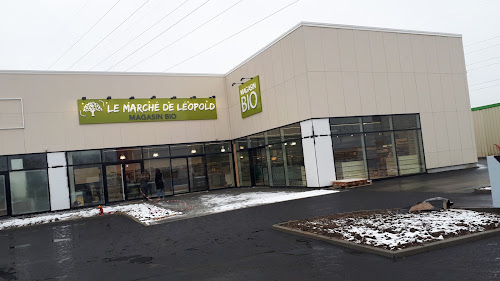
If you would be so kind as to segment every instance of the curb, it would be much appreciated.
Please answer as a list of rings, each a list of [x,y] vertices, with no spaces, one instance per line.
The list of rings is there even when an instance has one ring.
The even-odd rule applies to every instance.
[[[355,243],[335,238],[328,237],[282,226],[279,223],[272,226],[273,229],[290,234],[298,235],[303,237],[322,241],[339,246],[360,251],[395,259],[426,252],[462,244],[469,242],[500,235],[500,228],[466,235],[458,237],[446,238],[445,240],[433,242],[419,246],[394,251],[368,246]],[[500,213],[500,208],[495,211]]]

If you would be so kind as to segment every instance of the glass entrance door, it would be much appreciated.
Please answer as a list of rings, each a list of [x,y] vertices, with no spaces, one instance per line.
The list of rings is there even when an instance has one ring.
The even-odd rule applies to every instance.
[[[189,169],[189,174],[191,190],[193,192],[199,191],[203,191],[208,189],[204,157],[188,157]]]
[[[0,216],[3,216],[8,215],[7,202],[6,178],[5,175],[0,175]]]
[[[106,172],[106,176],[107,196],[108,202],[112,202],[121,201],[125,200],[124,186],[123,177],[122,164],[118,164],[116,165],[107,165],[105,168]]]
[[[140,183],[142,168],[140,163],[130,163],[128,164],[122,164],[123,166],[125,178],[124,183],[125,183],[126,197],[127,200],[136,199],[142,198],[143,196],[140,191]],[[152,184],[148,183],[148,187],[142,192],[145,192],[147,196],[151,196],[151,185]]]
[[[189,180],[188,171],[187,158],[172,158],[171,161],[172,174],[173,188],[173,193],[176,194],[189,192]]]
[[[254,184],[257,186],[262,186],[267,185],[269,184],[268,167],[267,162],[266,149],[264,148],[259,148],[251,151],[253,166],[253,170]]]

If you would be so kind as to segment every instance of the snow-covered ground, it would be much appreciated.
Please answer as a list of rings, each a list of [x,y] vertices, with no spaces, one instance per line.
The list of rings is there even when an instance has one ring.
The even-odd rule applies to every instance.
[[[218,194],[208,194],[200,196],[203,205],[212,213],[222,212],[227,211],[260,205],[280,202],[304,198],[325,195],[340,192],[335,190],[311,190],[313,191],[291,192],[284,191],[274,192],[263,192],[243,193],[238,195]]]
[[[120,212],[132,216],[144,224],[148,225],[171,218],[176,218],[191,214],[196,217],[196,212],[200,212],[204,214],[215,213],[243,208],[297,199],[323,195],[339,192],[334,190],[313,190],[311,191],[304,191],[254,192],[243,193],[238,195],[231,195],[219,193],[205,194],[199,197],[201,203],[197,206],[188,205],[186,201],[176,199],[158,202],[162,207],[144,203],[138,204],[127,204],[108,206],[103,206],[105,214]],[[16,217],[0,220],[0,230],[10,228],[41,224],[59,221],[72,220],[100,215],[97,206],[94,207],[76,210],[74,211],[61,211],[59,212]],[[173,207],[175,201],[178,205],[182,205],[180,209]]]
[[[448,237],[453,237],[498,228],[500,224],[500,216],[496,214],[478,212],[469,210],[455,209],[445,211],[414,213],[394,213],[390,211],[368,214],[358,215],[354,212],[351,218],[347,215],[337,218],[333,215],[329,218],[318,218],[290,223],[289,227],[298,228],[310,232],[338,238],[356,243],[392,250],[397,250],[430,242],[442,240]]]
[[[54,213],[40,214],[30,216],[16,217],[6,219],[0,221],[0,230],[10,228],[41,224],[60,221],[64,221],[96,216],[100,215],[97,206],[90,208],[80,209],[76,211],[63,211]],[[182,213],[155,206],[150,204],[143,203],[141,204],[131,204],[108,206],[103,206],[104,214],[110,214],[119,212],[130,215],[145,224],[150,224],[157,220],[173,216],[182,214]]]

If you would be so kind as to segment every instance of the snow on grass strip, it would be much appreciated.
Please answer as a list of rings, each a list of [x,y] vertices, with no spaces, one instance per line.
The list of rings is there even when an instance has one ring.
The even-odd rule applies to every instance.
[[[0,220],[0,230],[4,229],[49,223],[53,222],[73,220],[83,218],[93,217],[99,215],[99,211],[96,206],[93,208],[87,208],[74,211],[65,211],[53,213],[49,213],[9,218],[4,220]],[[143,203],[141,204],[132,204],[108,206],[103,206],[104,210],[104,214],[123,213],[132,216],[142,223],[146,224],[150,224],[155,221],[173,216],[183,214],[181,213],[149,204]]]
[[[215,194],[209,194],[200,196],[203,205],[210,208],[212,213],[221,212],[267,204],[286,201],[329,194],[340,192],[335,190],[311,190],[313,191],[295,192],[288,192],[284,191],[276,192],[263,192],[245,193],[237,195]]]
[[[348,213],[284,223],[283,226],[329,237],[337,238],[355,243],[394,251],[414,246],[442,240],[451,237],[456,237],[498,228],[500,224],[500,216],[496,214],[478,212],[468,210],[452,209],[445,211],[436,212],[408,213],[401,213],[396,210],[363,211]]]

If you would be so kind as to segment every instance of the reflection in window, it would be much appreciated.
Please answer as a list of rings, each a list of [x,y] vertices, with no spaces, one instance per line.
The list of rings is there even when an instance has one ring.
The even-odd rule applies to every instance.
[[[203,144],[187,144],[185,145],[174,145],[170,146],[170,152],[172,157],[183,156],[188,156],[204,154]]]
[[[286,186],[285,168],[283,156],[283,150],[281,142],[280,144],[269,145],[268,147],[271,167],[272,186]]]
[[[169,157],[170,155],[168,146],[157,146],[153,147],[147,147],[143,148],[143,155],[144,159],[148,159],[159,158]]]
[[[411,130],[407,131],[401,131],[395,132],[395,138],[397,155],[399,167],[400,175],[404,175],[420,173],[425,171],[424,165],[423,152],[421,146],[421,139],[420,132],[415,130]]]
[[[362,116],[363,122],[363,126],[364,132],[372,132],[387,131],[391,130],[391,116],[364,116],[363,118]]]
[[[385,132],[381,133],[371,133],[365,134],[366,152],[368,171],[369,169],[370,178],[379,178],[397,176],[398,174],[398,170],[396,161],[395,156],[395,148],[392,139],[392,132]]]
[[[106,162],[117,162],[134,160],[138,160],[142,159],[142,149],[140,148],[133,148],[131,149],[115,149],[105,150],[102,152],[103,156],[103,161]]]
[[[335,171],[337,179],[367,178],[367,174],[365,168],[365,161],[362,134],[348,134],[346,135],[340,135],[332,136],[332,140],[334,152],[335,167]]]
[[[88,151],[82,151],[68,152],[68,165],[92,164],[101,163],[101,154],[100,150],[92,150]]]
[[[281,141],[281,136],[280,129],[276,129],[268,131],[264,134],[266,135],[267,143],[267,144],[280,143]]]
[[[253,173],[255,181],[255,186],[260,186],[269,185],[269,178],[267,158],[266,149],[265,147],[261,148],[255,149],[252,152],[253,169]]]
[[[0,175],[0,216],[4,216],[7,215],[7,204],[6,191],[6,187],[5,176],[4,175]]]
[[[255,134],[248,137],[250,145],[251,148],[255,148],[266,145],[265,144],[265,138],[264,133],[257,133],[259,134]]]
[[[218,143],[209,143],[205,144],[205,152],[206,154],[223,153],[231,152],[232,150],[231,143],[229,142],[222,142]]]
[[[228,153],[220,153],[206,156],[208,175],[209,189],[215,189],[235,186],[234,185],[234,179],[232,169],[232,154]]]
[[[406,115],[393,115],[392,117],[394,130],[413,129],[419,128],[419,120],[417,115],[415,114],[408,114]]]
[[[80,166],[69,167],[70,192],[71,200],[71,207],[91,206],[105,203],[104,202],[104,190],[102,176],[101,165],[86,165]]]
[[[296,123],[281,128],[280,131],[284,141],[295,139],[301,139],[301,130],[300,123]]]
[[[293,141],[287,142],[284,149],[286,150],[286,167],[288,183],[287,185],[292,186],[306,186],[306,178],[303,153],[302,144],[301,139]]]
[[[362,132],[361,119],[360,117],[340,117],[338,118],[330,118],[330,123],[331,133],[334,134],[349,134]]]
[[[239,179],[240,183],[240,186],[250,186],[252,185],[251,180],[250,161],[249,152],[248,150],[244,150],[237,152],[238,170]]]
[[[205,168],[204,157],[190,157],[188,158],[189,170],[189,177],[191,189],[192,192],[199,191],[207,190],[207,186]]]
[[[8,159],[10,170],[16,170],[33,169],[46,168],[47,166],[47,160],[46,155],[47,154],[44,153],[40,154],[35,154],[23,155],[9,156]]]
[[[156,169],[160,169],[162,176],[165,189],[165,194],[167,195],[173,193],[172,184],[172,177],[170,167],[170,159],[156,159],[154,160],[150,160],[144,161],[144,170],[148,172],[151,176],[152,185],[154,186],[153,190],[156,191],[155,177],[156,173]]]
[[[9,173],[11,194],[12,210],[12,214],[15,215],[39,212],[48,211],[50,210],[50,206],[48,186],[48,182],[47,169],[42,170],[18,171]]]
[[[7,171],[8,167],[7,162],[7,157],[4,156],[0,156],[0,171]]]

